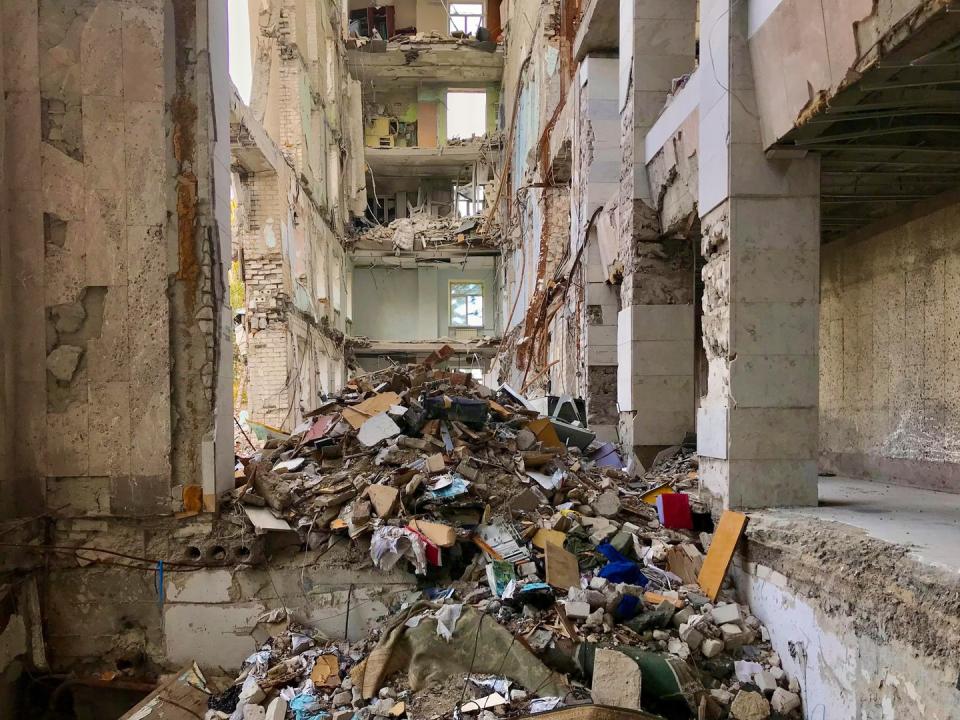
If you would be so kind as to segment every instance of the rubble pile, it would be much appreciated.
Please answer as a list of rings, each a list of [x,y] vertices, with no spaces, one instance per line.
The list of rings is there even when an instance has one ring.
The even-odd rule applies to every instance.
[[[459,718],[491,720],[589,704],[613,706],[643,717],[755,720],[801,717],[799,683],[784,671],[760,622],[726,593],[725,573],[747,518],[728,511],[715,528],[705,507],[696,500],[696,457],[679,447],[661,454],[658,465],[645,475],[633,460],[625,464],[614,446],[597,442],[570,399],[528,400],[505,385],[495,393],[465,374],[432,369],[444,359],[442,350],[422,365],[386,370],[353,380],[287,439],[269,441],[261,452],[238,462],[237,488],[224,499],[226,514],[262,533],[285,526],[299,533],[302,544],[313,549],[349,541],[368,549],[373,564],[380,569],[407,568],[419,578],[420,595],[393,609],[389,619],[359,642],[327,638],[287,617],[285,629],[247,659],[234,685],[210,698],[207,718],[279,718],[349,720]]]
[[[375,225],[363,231],[359,237],[364,240],[384,245],[390,244],[394,250],[430,250],[453,244],[473,244],[484,240],[474,235],[478,223],[478,218],[456,218],[452,216],[436,217],[424,212],[415,212],[411,216],[395,220],[386,225]]]

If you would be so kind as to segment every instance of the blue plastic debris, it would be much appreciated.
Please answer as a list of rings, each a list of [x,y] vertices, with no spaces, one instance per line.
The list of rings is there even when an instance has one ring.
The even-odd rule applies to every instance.
[[[600,569],[597,574],[613,583],[624,583],[646,587],[648,579],[642,572],[640,566],[627,558],[619,552],[609,543],[605,542],[599,545],[597,549],[610,562]]]

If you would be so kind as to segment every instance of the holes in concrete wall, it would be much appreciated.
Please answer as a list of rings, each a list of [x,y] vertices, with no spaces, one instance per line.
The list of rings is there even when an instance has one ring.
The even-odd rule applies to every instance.
[[[236,558],[242,561],[245,561],[249,559],[251,555],[251,550],[247,547],[242,545],[235,548],[235,554]]]
[[[193,561],[199,561],[202,557],[202,552],[198,547],[194,546],[188,546],[185,551],[185,555],[187,559]]]
[[[225,548],[219,545],[213,545],[208,550],[208,558],[213,561],[221,562],[226,559],[227,554]]]

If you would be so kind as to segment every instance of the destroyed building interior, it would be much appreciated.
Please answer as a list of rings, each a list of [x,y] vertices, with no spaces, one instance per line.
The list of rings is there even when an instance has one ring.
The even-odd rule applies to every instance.
[[[960,2],[940,0],[0,0],[0,720],[493,720],[543,715],[555,720],[960,720]]]

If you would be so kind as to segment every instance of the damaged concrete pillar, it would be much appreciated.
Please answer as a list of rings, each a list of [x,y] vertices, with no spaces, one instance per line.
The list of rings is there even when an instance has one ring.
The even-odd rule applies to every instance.
[[[694,70],[697,0],[621,0],[619,68],[622,160],[618,219],[623,270],[622,307],[618,317],[618,399],[621,441],[646,464],[664,447],[679,443],[694,426],[694,358],[693,253],[689,240],[662,237],[656,199],[652,197],[646,168],[645,137],[660,114],[675,79]]]
[[[746,7],[734,0],[709,0],[703,4],[702,24],[716,29],[703,37],[703,56],[716,58],[716,73],[703,73],[700,106],[700,206],[704,260],[703,339],[709,365],[708,393],[701,401],[697,426],[701,477],[706,487],[728,506],[741,508],[817,504],[816,470],[818,379],[819,249],[819,166],[817,158],[768,159],[762,147],[750,56],[746,44]]]
[[[11,280],[7,354],[12,381],[12,461],[19,506],[33,512],[44,506],[55,515],[166,516],[182,509],[182,485],[200,485],[206,508],[212,511],[217,493],[232,485],[233,432],[230,411],[232,320],[225,285],[229,252],[229,157],[225,4],[203,0],[152,2],[0,0],[4,38],[3,85],[6,133],[4,157],[10,206],[3,271]]]

